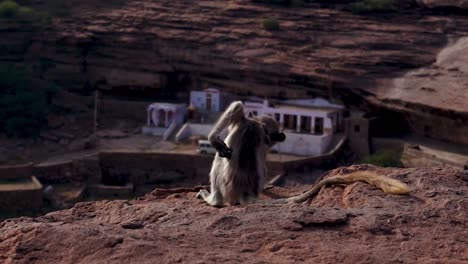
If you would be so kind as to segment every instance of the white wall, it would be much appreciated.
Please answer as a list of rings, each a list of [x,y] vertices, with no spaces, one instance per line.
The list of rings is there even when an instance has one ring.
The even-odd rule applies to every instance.
[[[213,124],[198,124],[186,123],[179,131],[176,136],[175,140],[177,141],[175,142],[179,142],[183,140],[192,136],[203,136],[208,137],[209,134],[213,127]]]
[[[316,135],[304,134],[290,133],[286,133],[286,141],[276,144],[272,149],[282,153],[307,156],[319,155],[324,153],[330,145],[332,139],[332,135]]]
[[[179,142],[183,140],[192,136],[204,136],[207,138],[212,129],[214,125],[215,124],[200,124],[186,123],[178,132],[175,138],[176,142]],[[221,138],[224,139],[227,135],[227,129],[222,133],[221,134]]]
[[[190,104],[195,107],[201,109],[206,109],[206,93],[203,91],[191,91],[190,96]]]
[[[207,110],[207,94],[211,94],[211,111],[213,112],[217,112],[221,111],[222,103],[221,92],[218,91],[214,89],[206,89],[208,90],[200,91],[191,91],[190,96],[190,101],[191,105],[199,109],[203,110]]]

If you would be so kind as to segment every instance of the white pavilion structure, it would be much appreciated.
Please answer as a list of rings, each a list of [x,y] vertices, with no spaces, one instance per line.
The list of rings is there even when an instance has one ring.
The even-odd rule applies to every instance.
[[[186,104],[165,103],[161,102],[157,102],[152,104],[147,107],[147,124],[143,127],[142,131],[144,134],[148,134],[162,136],[166,140],[178,126],[183,124],[187,109]]]

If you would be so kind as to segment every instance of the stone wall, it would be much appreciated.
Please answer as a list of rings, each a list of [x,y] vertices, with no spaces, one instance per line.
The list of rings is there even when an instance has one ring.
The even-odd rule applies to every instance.
[[[20,165],[12,166],[0,166],[0,181],[4,181],[22,179],[26,179],[30,178],[33,174],[32,173],[32,163],[29,163]]]
[[[42,185],[33,175],[33,167],[31,162],[26,164],[11,166],[0,166],[0,217],[21,214],[32,214],[38,212],[42,207]]]
[[[347,130],[346,132],[349,139],[349,144],[352,150],[357,158],[362,158],[368,156],[370,153],[370,141],[369,143],[370,137],[369,132],[370,120],[367,118],[356,117],[352,117],[345,120]]]
[[[12,183],[4,184],[0,184],[0,217],[4,216],[13,215],[30,215],[39,212],[42,208],[42,186],[40,182],[33,176],[29,176],[28,179],[18,180]]]
[[[98,154],[55,163],[47,163],[37,164],[32,167],[32,171],[42,183],[47,184],[82,182],[94,185],[103,183],[108,185],[123,186],[130,183],[137,188],[144,185],[181,186],[207,185],[209,181],[209,173],[214,156],[208,155],[186,154],[162,152],[158,153],[152,152],[131,152],[119,151],[117,152],[102,152]],[[344,137],[333,150],[323,155],[290,161],[267,161],[268,178],[280,173],[297,171],[310,170],[332,163],[338,158],[345,143]]]
[[[193,185],[202,184],[207,184],[209,172],[214,156],[173,153],[150,153],[128,152],[103,152],[99,154],[100,160],[100,166],[104,177],[113,177],[120,178],[120,181],[129,181],[134,183],[135,185],[161,183],[166,183],[189,182]]]
[[[42,183],[47,184],[69,183],[74,182],[87,182],[96,183],[101,181],[101,170],[99,162],[99,156],[97,155],[91,155],[74,159],[67,160],[59,162],[35,164],[33,167],[33,173]]]

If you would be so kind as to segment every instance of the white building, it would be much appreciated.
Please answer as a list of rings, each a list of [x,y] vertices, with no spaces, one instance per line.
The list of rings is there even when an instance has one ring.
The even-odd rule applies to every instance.
[[[276,101],[271,104],[268,100],[258,101],[248,101],[244,103],[246,114],[250,112],[255,115],[269,115],[277,120],[286,135],[286,140],[280,144],[276,144],[273,150],[284,153],[288,153],[298,155],[317,155],[322,154],[328,149],[333,137],[333,134],[341,130],[343,123],[342,113],[345,106],[331,103],[324,99],[318,98],[316,99],[305,99]]]
[[[202,91],[191,91],[190,96],[190,105],[193,107],[202,111],[213,112],[218,112],[223,111],[232,100],[229,95],[221,92],[217,89],[213,88],[209,88]]]
[[[143,128],[143,134],[161,135],[166,140],[174,131],[178,126],[183,124],[185,115],[187,110],[185,104],[163,103],[158,102],[152,104],[148,106],[147,111],[147,124]]]
[[[190,102],[189,121],[177,132],[175,139],[177,143],[192,136],[198,136],[206,138],[212,129],[214,123],[220,115],[233,100],[233,96],[230,94],[222,92],[214,88],[209,88],[202,91],[191,91],[190,96]],[[190,114],[192,110],[196,111],[198,116],[195,118]]]

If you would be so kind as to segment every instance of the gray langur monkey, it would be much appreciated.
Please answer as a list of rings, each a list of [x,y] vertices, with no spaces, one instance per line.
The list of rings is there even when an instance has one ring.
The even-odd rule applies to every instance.
[[[259,193],[263,191],[264,180],[266,172],[266,155],[269,149],[277,142],[283,142],[286,138],[285,134],[280,132],[278,123],[272,118],[268,116],[253,117],[249,114],[246,118],[242,102],[238,101],[232,103],[221,116],[210,133],[208,138],[213,147],[217,150],[210,173],[210,192],[201,189],[197,194],[197,198],[201,198],[212,206],[222,206],[227,203],[231,205],[243,204],[255,201]],[[405,184],[397,180],[369,171],[359,171],[327,178],[318,183],[309,190],[302,194],[288,198],[263,201],[274,204],[282,204],[292,202],[298,203],[303,202],[317,194],[323,186],[338,184],[350,184],[358,181],[365,182],[378,187],[388,194],[406,194],[410,192],[410,188]],[[219,137],[225,128],[229,128],[229,132],[225,142]]]
[[[245,117],[244,108],[242,102],[236,101],[231,104],[225,111],[219,119],[210,133],[208,138],[213,147],[217,150],[210,173],[210,192],[202,189],[196,196],[203,199],[209,204],[213,206],[221,206],[227,203],[231,205],[240,204],[244,204],[255,200],[263,188],[266,171],[266,155],[269,149],[277,142],[281,142],[285,140],[285,134],[280,132],[278,124],[274,119],[268,116],[253,117],[250,115]],[[224,142],[219,135],[227,128],[229,128],[229,133]]]

